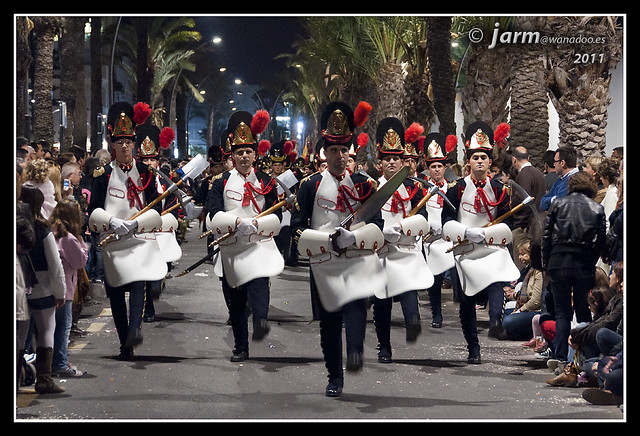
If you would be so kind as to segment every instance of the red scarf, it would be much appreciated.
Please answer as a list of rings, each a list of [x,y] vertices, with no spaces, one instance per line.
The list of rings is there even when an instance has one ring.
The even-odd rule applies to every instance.
[[[496,202],[491,202],[487,196],[487,194],[484,188],[488,179],[490,182],[490,178],[486,178],[485,180],[481,181],[477,181],[472,178],[471,179],[476,187],[476,192],[474,202],[474,208],[477,213],[481,213],[483,205],[491,222],[493,218],[490,212],[489,208],[498,206],[503,200],[506,194],[506,190],[503,189],[500,196]]]

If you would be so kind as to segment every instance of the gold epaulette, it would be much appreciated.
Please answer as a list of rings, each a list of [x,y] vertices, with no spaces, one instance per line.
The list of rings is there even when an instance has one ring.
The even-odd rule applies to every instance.
[[[305,177],[300,180],[299,185],[301,185],[306,181],[308,180],[315,175],[319,173],[320,172],[316,172],[314,173],[309,175]]]
[[[213,182],[218,179],[222,177],[225,172],[223,172],[213,176],[211,176],[209,182],[209,189],[211,189]]]
[[[93,170],[93,175],[92,173],[93,178],[96,178],[102,175],[105,171],[104,166],[99,166]]]

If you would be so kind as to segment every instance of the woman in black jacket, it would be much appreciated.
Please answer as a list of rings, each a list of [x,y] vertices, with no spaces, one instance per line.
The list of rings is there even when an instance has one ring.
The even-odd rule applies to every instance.
[[[542,239],[542,259],[543,269],[549,276],[549,287],[553,296],[556,318],[555,356],[561,362],[566,364],[571,321],[575,310],[577,322],[591,322],[591,316],[586,297],[594,282],[596,262],[604,252],[605,244],[606,220],[603,206],[592,200],[596,190],[594,182],[587,174],[578,173],[569,178],[568,195],[557,199],[552,203],[547,214]]]

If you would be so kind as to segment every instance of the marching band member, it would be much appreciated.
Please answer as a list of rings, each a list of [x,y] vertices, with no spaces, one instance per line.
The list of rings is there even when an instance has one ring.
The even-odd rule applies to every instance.
[[[442,213],[444,201],[440,195],[434,195],[426,203],[430,227],[430,237],[423,239],[424,253],[428,264],[434,276],[434,284],[427,290],[430,302],[432,317],[431,327],[441,328],[443,320],[441,306],[441,291],[446,271],[454,267],[454,257],[452,252],[446,252],[453,245],[442,238]],[[427,171],[425,179],[429,182],[438,186],[442,193],[446,194],[449,184],[445,178],[445,167],[446,155],[443,150],[448,154],[456,148],[457,138],[454,134],[448,136],[433,131],[427,135],[424,142],[424,152]]]
[[[229,142],[235,168],[219,175],[213,180],[207,202],[208,208],[207,227],[219,238],[228,233],[230,237],[219,243],[222,270],[214,268],[222,282],[222,288],[229,305],[230,319],[235,342],[231,362],[241,362],[249,357],[247,301],[251,304],[253,321],[252,340],[261,340],[270,331],[267,319],[270,296],[270,277],[280,274],[284,268],[284,261],[272,237],[279,232],[282,213],[280,209],[268,215],[259,218],[255,217],[278,202],[277,183],[273,178],[255,169],[253,165],[256,160],[258,144],[257,135],[264,131],[270,119],[267,111],[261,110],[254,115],[243,111],[234,113],[228,122]]]
[[[454,254],[457,277],[454,281],[454,289],[461,289],[459,313],[463,333],[467,343],[468,353],[467,363],[481,364],[480,347],[477,335],[477,325],[475,299],[480,293],[486,293],[489,303],[490,326],[489,335],[499,337],[502,330],[501,321],[505,303],[504,283],[518,279],[520,274],[512,259],[506,246],[511,240],[511,230],[507,223],[512,221],[511,218],[490,227],[485,226],[509,211],[510,199],[507,190],[502,183],[488,176],[494,141],[493,130],[484,122],[474,122],[468,128],[465,135],[466,157],[471,172],[465,177],[457,180],[447,191],[447,197],[458,211],[457,216],[449,206],[442,211],[443,235],[446,240],[454,242]],[[502,137],[495,142],[501,143]]]
[[[168,188],[167,183],[156,173],[160,170],[158,157],[160,149],[167,149],[175,137],[174,131],[169,127],[165,127],[161,130],[154,125],[147,123],[136,127],[136,143],[138,151],[138,158],[146,165],[155,170],[155,181],[159,196]],[[161,201],[161,212],[162,226],[154,233],[161,253],[167,263],[168,272],[171,268],[171,263],[178,260],[182,255],[182,251],[176,239],[175,232],[178,226],[177,211],[170,213],[163,213],[178,202],[177,197],[173,194]],[[143,318],[143,322],[152,322],[155,318],[155,306],[153,300],[159,298],[164,279],[147,282],[145,288],[145,302]]]
[[[407,343],[415,342],[421,331],[417,289],[427,289],[433,282],[433,277],[422,254],[421,243],[416,239],[430,231],[424,206],[416,215],[409,216],[424,195],[420,183],[406,179],[382,208],[383,228],[385,243],[378,251],[378,255],[387,275],[387,284],[384,291],[375,295],[373,303],[373,317],[379,345],[378,359],[379,363],[389,363],[393,360],[390,337],[392,302],[399,299],[404,317]],[[406,153],[405,142],[415,142],[424,129],[415,122],[406,132],[400,120],[392,117],[382,119],[376,129],[376,141],[378,148],[378,158],[381,162],[382,175],[378,181],[381,187],[403,167],[402,157]]]
[[[106,293],[110,300],[111,308],[120,343],[120,360],[130,360],[133,356],[133,348],[142,342],[141,325],[145,293],[145,282],[159,280],[165,277],[168,267],[161,253],[153,232],[162,226],[159,203],[136,218],[131,219],[159,196],[154,172],[146,165],[133,157],[136,135],[136,127],[144,123],[151,111],[146,103],[138,103],[134,106],[122,101],[110,106],[107,119],[111,146],[114,159],[110,164],[95,171],[89,208],[89,225],[93,231],[102,232],[101,238],[105,277]],[[125,292],[129,292],[129,315],[127,316]],[[107,235],[111,235],[108,244],[103,238]]]
[[[363,345],[366,323],[366,298],[373,296],[375,291],[384,292],[385,273],[374,250],[384,243],[380,210],[364,225],[352,230],[341,227],[341,223],[375,192],[377,186],[373,179],[360,173],[351,174],[347,169],[350,145],[354,139],[354,129],[364,124],[372,107],[362,101],[354,111],[344,102],[333,102],[326,107],[321,116],[320,123],[322,148],[315,153],[323,151],[328,169],[313,174],[303,179],[299,185],[292,214],[290,231],[301,256],[309,257],[310,269],[310,286],[314,319],[320,319],[321,346],[328,375],[328,384],[324,393],[331,397],[340,396],[344,385],[342,353],[342,328],[344,320],[346,335],[347,371],[359,371],[362,367]]]

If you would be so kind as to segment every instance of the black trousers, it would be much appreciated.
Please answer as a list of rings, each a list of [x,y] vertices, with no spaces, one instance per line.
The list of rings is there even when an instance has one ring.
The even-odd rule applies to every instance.
[[[344,325],[346,341],[346,350],[348,355],[354,353],[363,353],[367,313],[365,299],[356,300],[346,304],[339,310],[334,312],[328,312],[323,308],[318,296],[312,272],[310,283],[314,319],[319,319],[321,347],[328,374],[329,383],[337,387],[343,387],[344,383],[342,330]]]
[[[112,315],[119,339],[122,348],[125,344],[128,336],[141,329],[142,318],[145,304],[145,281],[139,281],[116,287],[112,287],[105,284],[106,293],[110,301]],[[129,307],[127,313],[127,304],[125,296],[125,292],[129,292]]]
[[[396,300],[400,302],[403,315],[406,325],[419,319],[419,313],[418,296],[416,290],[411,290],[403,293],[395,297],[380,299],[374,296],[373,305],[373,317],[376,333],[380,347],[380,352],[388,353],[389,357],[391,356],[391,344],[390,340],[391,320],[391,316],[393,304]]]
[[[257,278],[246,283],[236,288],[231,287],[224,276],[221,278],[223,293],[228,304],[230,319],[234,338],[235,352],[248,351],[249,346],[248,337],[248,305],[251,307],[253,324],[254,326],[262,320],[266,320],[268,316],[269,303],[270,299],[270,282],[268,277]]]
[[[459,316],[464,337],[467,343],[467,347],[470,353],[474,354],[480,350],[477,328],[477,324],[476,303],[482,301],[488,301],[490,322],[490,326],[501,324],[505,305],[505,296],[504,289],[505,283],[501,282],[494,282],[478,293],[472,296],[464,294],[456,268],[452,268],[452,285],[459,300]]]
[[[573,268],[552,269],[548,270],[549,278],[549,287],[553,297],[556,323],[555,352],[556,359],[567,362],[568,346],[568,340],[574,310],[577,322],[592,322],[591,313],[588,306],[587,297],[595,282],[595,267],[590,267],[585,269]]]

